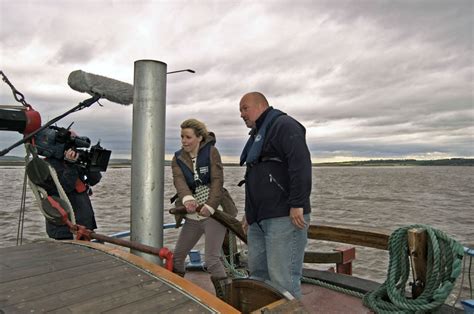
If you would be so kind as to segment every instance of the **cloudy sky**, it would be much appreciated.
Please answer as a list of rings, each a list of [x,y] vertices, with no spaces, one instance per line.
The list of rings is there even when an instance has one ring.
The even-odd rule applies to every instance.
[[[146,1],[0,0],[0,68],[31,105],[41,113],[44,123],[71,108],[89,96],[72,90],[67,83],[68,74],[77,69],[133,83],[134,61],[144,59],[158,60],[166,63],[169,71],[191,68],[197,72],[169,75],[167,88],[166,149],[170,154],[179,148],[179,123],[191,116],[203,120],[217,135],[219,148],[226,161],[235,161],[246,140],[248,130],[239,116],[238,105],[242,95],[250,91],[259,91],[265,94],[271,104],[298,119],[307,128],[307,141],[314,161],[333,161],[384,158],[405,158],[428,159],[456,157],[474,157],[474,116],[473,75],[474,71],[473,30],[474,2],[470,0],[403,0],[377,1],[373,0],[257,1]],[[132,106],[124,106],[104,100],[101,107],[96,105],[63,119],[58,125],[66,126],[73,121],[76,130],[113,151],[113,158],[130,157]],[[9,87],[0,80],[0,105],[16,104]],[[19,133],[0,132],[0,150],[22,138]],[[16,149],[8,155],[22,156],[22,149]]]

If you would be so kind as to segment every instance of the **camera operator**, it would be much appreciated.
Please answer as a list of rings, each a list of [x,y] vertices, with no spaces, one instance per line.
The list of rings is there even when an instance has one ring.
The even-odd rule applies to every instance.
[[[98,183],[102,177],[99,171],[90,171],[80,165],[78,161],[79,153],[72,147],[64,150],[64,158],[60,159],[53,157],[49,157],[45,159],[57,172],[58,178],[72,205],[77,224],[85,226],[88,229],[93,230],[97,228],[94,212],[89,196],[93,194],[90,187]],[[59,240],[73,239],[73,235],[66,225],[56,225],[46,220],[46,231],[49,237]],[[48,194],[53,195],[58,195],[58,191],[54,187],[54,190],[47,190]]]

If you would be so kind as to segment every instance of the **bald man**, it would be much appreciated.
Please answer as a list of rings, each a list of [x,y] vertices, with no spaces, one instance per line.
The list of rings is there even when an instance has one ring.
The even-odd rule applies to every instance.
[[[307,230],[310,220],[310,198],[312,183],[311,157],[305,138],[305,128],[296,120],[284,113],[270,106],[264,95],[258,92],[251,92],[243,96],[240,102],[240,114],[246,125],[251,129],[250,137],[241,154],[240,165],[246,165],[245,184],[245,214],[242,223],[248,237],[249,261],[249,269],[251,276],[263,278],[290,292],[296,298],[301,298],[301,280],[305,245],[307,241]]]

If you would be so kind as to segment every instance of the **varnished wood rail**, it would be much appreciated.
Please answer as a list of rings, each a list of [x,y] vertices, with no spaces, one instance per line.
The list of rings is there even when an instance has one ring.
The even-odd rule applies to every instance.
[[[390,231],[383,229],[350,225],[329,224],[323,225],[311,224],[308,230],[308,239],[322,240],[349,244],[386,250],[388,249],[388,240],[390,235]]]

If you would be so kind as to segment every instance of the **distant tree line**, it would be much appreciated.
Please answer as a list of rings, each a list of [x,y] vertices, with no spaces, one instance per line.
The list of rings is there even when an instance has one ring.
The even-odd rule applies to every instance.
[[[428,160],[404,159],[379,159],[360,161],[331,162],[319,163],[313,163],[313,166],[319,167],[330,166],[334,167],[335,166],[389,166],[474,166],[474,158],[452,158],[448,159]],[[24,164],[24,158],[15,156],[0,156],[0,165],[7,166],[16,166]],[[121,166],[126,167],[131,165],[131,159],[111,159],[109,165],[112,167],[119,167]],[[238,166],[238,163],[224,163],[224,166]],[[169,160],[165,160],[165,166],[169,166],[172,162]]]
[[[313,166],[374,166],[474,166],[474,159],[470,158],[451,158],[449,159],[427,160],[405,159],[381,159],[373,160],[357,161],[337,162],[315,163],[314,162]]]

